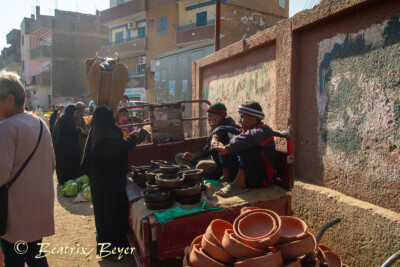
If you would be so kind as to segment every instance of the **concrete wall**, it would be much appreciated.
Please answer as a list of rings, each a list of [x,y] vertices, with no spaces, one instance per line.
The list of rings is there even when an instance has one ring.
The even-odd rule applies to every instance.
[[[329,214],[342,217],[344,226],[326,241],[336,249],[345,261],[353,266],[372,266],[367,257],[358,254],[368,252],[374,259],[374,265],[381,264],[391,254],[398,250],[398,242],[400,202],[400,121],[400,94],[398,78],[400,74],[400,1],[356,0],[326,0],[311,10],[302,12],[289,19],[279,21],[277,25],[251,37],[231,45],[193,64],[194,99],[205,98],[212,102],[221,101],[228,105],[228,110],[237,120],[236,107],[248,99],[260,101],[266,115],[265,122],[278,130],[289,130],[294,141],[295,168],[297,177],[328,190],[333,190],[351,200],[340,203],[331,200],[331,194],[322,194],[318,190],[310,191],[297,182],[294,190],[293,205],[295,214],[304,219],[316,230],[331,219]],[[202,111],[197,108],[193,110],[198,116]],[[357,221],[353,224],[355,216],[359,216]]]
[[[222,3],[221,4],[220,37],[220,48],[223,48],[229,45],[242,39],[245,39],[267,28],[274,26],[280,20],[284,18],[284,17],[262,12],[258,10],[251,9],[242,6],[234,5],[229,2],[228,4]]]

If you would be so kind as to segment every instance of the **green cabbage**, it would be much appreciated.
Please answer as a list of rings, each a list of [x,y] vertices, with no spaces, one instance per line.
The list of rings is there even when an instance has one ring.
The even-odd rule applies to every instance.
[[[89,177],[87,175],[83,175],[76,179],[76,182],[80,184],[81,185],[83,185],[89,183]]]
[[[67,185],[63,188],[62,193],[62,195],[72,197],[77,195],[78,191],[78,187],[79,187],[77,183],[75,182],[73,182],[69,184],[68,183],[67,181]]]
[[[82,192],[86,189],[85,188],[89,186],[89,184],[87,183],[85,184],[83,184],[81,188],[81,192]]]
[[[85,199],[89,200],[87,201],[92,201],[91,192],[90,186],[87,186],[82,192],[83,195]]]

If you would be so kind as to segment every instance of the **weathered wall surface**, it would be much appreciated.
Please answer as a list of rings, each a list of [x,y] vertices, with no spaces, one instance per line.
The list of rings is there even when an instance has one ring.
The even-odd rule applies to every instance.
[[[400,70],[400,39],[399,14],[392,11],[392,5],[382,3],[379,7],[359,11],[356,16],[347,16],[298,34],[296,41],[298,59],[294,67],[298,96],[296,100],[296,174],[301,177],[371,203],[400,212],[400,196],[399,119],[398,115],[400,94],[399,80]]]
[[[284,17],[279,16],[266,13],[240,6],[230,4],[225,4],[221,1],[221,9],[220,32],[220,48],[228,47],[227,46],[242,39],[245,39],[267,28],[274,26],[280,20],[284,18]]]
[[[349,266],[381,266],[389,256],[399,250],[400,230],[400,214],[354,198],[345,195],[333,190],[300,181],[296,181],[292,194],[292,207],[294,211],[294,216],[300,217],[307,223],[310,232],[316,236],[325,224],[335,219],[340,218],[341,222],[334,226],[326,230],[319,243],[327,246],[340,256],[343,262]]]
[[[327,222],[337,216],[342,217],[345,221],[339,231],[327,236],[328,244],[335,250],[352,266],[378,266],[392,253],[398,250],[400,199],[400,79],[400,2],[385,0],[326,0],[312,10],[304,11],[289,19],[279,21],[277,25],[247,39],[239,41],[207,57],[195,62],[193,72],[194,98],[205,98],[213,102],[220,101],[226,104],[230,113],[236,113],[237,106],[248,99],[259,101],[267,115],[266,123],[279,130],[289,130],[294,141],[295,170],[297,177],[340,195],[337,199],[332,194],[295,185],[293,203],[295,214],[308,222],[315,233]],[[268,80],[269,89],[256,93],[261,84],[265,85]],[[205,111],[197,108],[194,113],[198,115]]]
[[[241,58],[234,59],[228,64],[221,63],[213,66],[204,71],[202,83],[203,93],[203,99],[209,100],[211,103],[222,102],[228,107],[228,114],[238,121],[239,117],[237,110],[240,105],[247,101],[256,99],[261,103],[266,116],[266,122],[273,127],[275,120],[276,70],[275,49],[274,44],[254,51]],[[258,56],[263,53],[263,57]]]

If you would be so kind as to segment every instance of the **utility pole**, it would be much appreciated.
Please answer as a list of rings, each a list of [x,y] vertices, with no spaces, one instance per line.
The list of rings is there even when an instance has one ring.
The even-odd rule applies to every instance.
[[[215,32],[215,52],[219,50],[220,48],[220,0],[216,0],[216,15]]]

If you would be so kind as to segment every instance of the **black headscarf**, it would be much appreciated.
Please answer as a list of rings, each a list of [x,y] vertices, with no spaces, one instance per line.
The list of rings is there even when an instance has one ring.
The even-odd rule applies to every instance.
[[[117,126],[113,115],[113,111],[103,106],[95,109],[91,122],[91,126],[86,144],[84,151],[84,155],[81,166],[83,170],[87,173],[87,169],[89,168],[91,155],[96,146],[104,139],[111,139],[122,140],[123,138],[122,130]]]
[[[77,128],[74,119],[74,114],[77,109],[76,109],[75,105],[69,105],[58,118],[55,124],[53,134],[53,143],[54,147],[57,147],[60,141],[64,134],[68,134],[69,131],[76,131]]]

